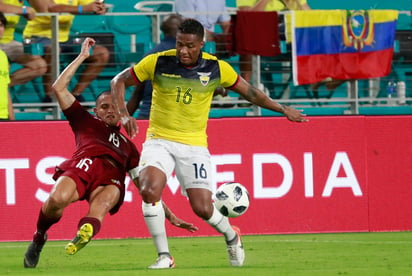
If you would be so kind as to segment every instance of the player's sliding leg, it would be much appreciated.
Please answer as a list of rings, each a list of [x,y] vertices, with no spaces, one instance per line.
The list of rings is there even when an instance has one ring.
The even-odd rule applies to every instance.
[[[223,234],[225,238],[227,246],[227,250],[229,258],[230,265],[235,266],[242,266],[244,262],[245,256],[243,245],[241,240],[239,228],[230,225],[228,217],[223,216],[214,206],[212,215],[206,222],[218,231],[218,232]]]
[[[34,268],[37,266],[40,256],[40,254],[44,245],[47,240],[47,234],[45,233],[43,234],[36,231],[33,237],[33,240],[29,246],[25,254],[24,261],[24,267],[27,268]]]
[[[99,231],[101,226],[101,222],[97,219],[92,217],[85,217],[80,220],[78,225],[79,227],[76,235],[74,239],[66,245],[65,249],[66,253],[72,255],[76,253],[90,242],[93,236],[95,236]]]
[[[37,228],[34,234],[33,239],[27,250],[25,254],[24,261],[24,268],[35,268],[38,263],[42,249],[47,240],[47,231],[51,226],[59,221],[61,217],[47,217],[43,212],[41,208],[37,221]]]
[[[173,257],[170,255],[169,250],[166,232],[165,225],[165,215],[161,200],[153,204],[142,202],[142,210],[146,224],[151,235],[158,253],[158,257],[154,263],[147,268],[153,269],[157,269],[172,268],[175,266]]]

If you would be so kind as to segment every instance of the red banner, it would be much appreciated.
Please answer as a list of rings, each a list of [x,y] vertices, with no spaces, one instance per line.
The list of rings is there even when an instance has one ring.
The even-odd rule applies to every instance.
[[[211,119],[208,128],[210,150],[214,167],[213,175],[215,188],[223,182],[236,181],[245,185],[251,196],[251,207],[243,216],[231,219],[232,224],[239,226],[244,234],[380,231],[412,230],[412,190],[411,185],[412,173],[409,167],[412,162],[412,116],[384,116],[376,117],[354,116],[314,117],[306,124],[291,123],[284,118],[272,117]],[[2,143],[0,154],[0,241],[17,240],[30,240],[35,229],[37,216],[41,206],[54,184],[51,178],[54,166],[70,156],[74,148],[74,138],[67,121],[43,121],[39,122],[0,122],[0,136]],[[127,179],[127,190],[124,204],[118,214],[106,217],[101,231],[96,238],[148,237],[149,235],[141,214],[141,199],[132,182]],[[164,191],[163,198],[179,217],[194,222],[200,229],[195,235],[218,235],[211,227],[193,214],[186,198],[181,195],[178,181],[173,176]],[[61,221],[49,230],[49,239],[71,239],[75,235],[78,220],[87,213],[87,202],[77,202],[67,208]],[[140,150],[148,121],[139,121],[140,134],[134,140]],[[185,236],[193,234],[167,224],[169,236]]]

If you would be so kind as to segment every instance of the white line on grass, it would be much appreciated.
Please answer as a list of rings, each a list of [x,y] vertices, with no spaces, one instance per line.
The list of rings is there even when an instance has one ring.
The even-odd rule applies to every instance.
[[[271,240],[259,241],[254,240],[253,243],[269,243],[267,242],[274,243],[344,243],[349,244],[347,243],[354,244],[401,244],[403,245],[408,244],[412,244],[412,241],[372,241],[350,240],[308,240],[290,239],[286,240],[282,239],[275,239]],[[28,246],[29,242],[26,244],[19,244],[22,242],[16,242],[17,244],[11,244],[3,245],[0,241],[0,249],[17,248],[25,248]],[[123,244],[118,242],[120,240],[114,240],[111,242],[107,240],[103,243],[94,243],[93,246],[121,245],[125,244],[130,245],[130,240]],[[60,247],[64,246],[67,242],[55,241],[51,242],[60,242],[63,244],[50,244],[50,243],[45,246],[49,247]],[[99,241],[98,239],[94,241]]]

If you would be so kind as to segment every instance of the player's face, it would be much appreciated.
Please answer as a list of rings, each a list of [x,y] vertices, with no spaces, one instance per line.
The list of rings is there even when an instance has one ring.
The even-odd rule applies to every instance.
[[[176,38],[177,39],[176,44],[177,55],[181,63],[186,66],[191,66],[196,64],[198,60],[200,52],[204,44],[203,40],[194,34],[186,34],[178,32]]]
[[[94,109],[94,113],[95,113],[97,117],[104,121],[107,124],[112,126],[116,126],[119,121],[120,117],[120,116],[115,107],[113,103],[111,95],[101,95],[98,100]]]

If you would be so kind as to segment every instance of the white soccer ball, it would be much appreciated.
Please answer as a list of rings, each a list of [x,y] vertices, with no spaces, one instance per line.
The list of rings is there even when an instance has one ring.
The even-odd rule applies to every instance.
[[[245,213],[248,208],[250,203],[249,194],[246,188],[242,184],[233,182],[228,182],[230,183],[225,183],[220,186],[217,190],[214,197],[215,206],[224,216],[231,217],[237,217]]]

